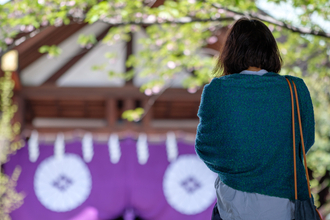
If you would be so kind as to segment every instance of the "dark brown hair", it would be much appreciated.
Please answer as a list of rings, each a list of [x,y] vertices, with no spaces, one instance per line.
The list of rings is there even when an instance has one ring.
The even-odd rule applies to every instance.
[[[217,65],[214,70],[214,75],[217,76],[239,73],[251,66],[260,68],[272,72],[279,73],[282,65],[282,60],[276,41],[271,32],[265,24],[260,21],[255,19],[241,18],[232,27],[227,37],[225,44],[220,52]]]

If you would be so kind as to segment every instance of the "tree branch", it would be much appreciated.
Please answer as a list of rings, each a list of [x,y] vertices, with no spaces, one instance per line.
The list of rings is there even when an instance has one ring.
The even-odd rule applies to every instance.
[[[171,87],[172,83],[168,83],[168,84],[164,86],[158,94],[151,96],[147,102],[146,106],[144,106],[144,113],[143,113],[138,121],[141,121],[147,114],[153,105],[156,100],[169,88]]]
[[[189,17],[187,16],[188,17],[183,17],[179,19],[167,20],[164,19],[164,21],[156,21],[145,19],[141,21],[130,21],[124,22],[120,21],[118,22],[113,19],[109,18],[100,19],[102,22],[116,26],[133,25],[141,25],[141,26],[145,25],[164,24],[184,24],[198,22],[203,22],[222,21],[231,21],[235,20],[234,17],[228,16],[230,17],[223,17],[214,19],[212,18],[205,19],[201,19]]]
[[[44,30],[49,26],[44,26],[46,27],[42,27],[33,31],[29,34],[25,36],[23,36],[17,39],[4,50],[0,52],[0,57],[6,53],[11,50],[15,47],[19,45],[29,39],[40,33],[40,32]]]
[[[110,18],[104,18],[99,20],[99,21],[116,26],[133,25],[138,25],[140,26],[158,24],[184,24],[198,22],[213,22],[232,21],[237,20],[242,17],[246,17],[255,18],[268,23],[281,27],[285,28],[293,32],[303,34],[307,34],[324,37],[326,38],[330,38],[330,33],[328,33],[303,27],[297,27],[278,20],[268,15],[261,15],[263,14],[253,12],[249,13],[245,13],[239,12],[223,7],[218,4],[213,4],[211,5],[217,9],[221,9],[227,12],[234,14],[233,16],[222,17],[218,18],[213,18],[201,19],[188,16],[176,19],[160,19],[160,20],[155,17],[151,18],[150,17],[139,21],[129,21],[125,22],[121,21],[117,21],[116,19]],[[48,26],[46,26],[41,28],[34,31],[28,35],[20,38],[16,40],[3,51],[0,52],[0,57],[8,51],[12,49],[23,42],[32,37]]]
[[[276,19],[268,15],[263,15],[259,13],[254,12],[246,13],[239,12],[223,7],[217,4],[212,4],[212,6],[218,9],[221,9],[234,14],[234,16],[231,16],[216,18],[200,19],[187,16],[178,19],[159,21],[155,20],[146,19],[139,21],[120,22],[113,20],[115,19],[107,18],[101,19],[100,21],[114,25],[118,26],[129,25],[142,25],[165,24],[182,24],[198,22],[226,21],[230,21],[237,20],[242,17],[246,17],[255,18],[265,22],[267,22],[276,26],[282,27],[291,31],[302,34],[307,34],[324,37],[326,38],[330,38],[330,34],[323,31],[314,30],[309,28],[301,27],[296,27],[292,25]]]
[[[274,25],[285,28],[293,32],[296,32],[302,34],[309,34],[323,37],[330,38],[330,33],[327,33],[323,31],[319,31],[303,27],[296,27],[294,26],[278,20],[268,15],[264,15],[257,13],[253,12],[249,13],[244,13],[235,11],[221,6],[216,4],[212,4],[213,6],[214,7],[218,9],[222,9],[228,12],[234,13],[237,16],[234,16],[235,19],[239,19],[239,18],[244,16],[245,17],[255,18],[265,22],[267,22]]]

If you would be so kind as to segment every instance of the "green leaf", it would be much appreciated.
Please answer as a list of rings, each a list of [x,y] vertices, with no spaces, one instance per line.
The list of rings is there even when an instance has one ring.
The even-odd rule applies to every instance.
[[[49,46],[45,45],[41,47],[40,46],[39,51],[41,53],[47,53],[49,50]]]
[[[139,121],[144,113],[144,109],[142,108],[137,108],[133,110],[127,110],[122,113],[122,117],[123,119],[127,119],[129,121]]]

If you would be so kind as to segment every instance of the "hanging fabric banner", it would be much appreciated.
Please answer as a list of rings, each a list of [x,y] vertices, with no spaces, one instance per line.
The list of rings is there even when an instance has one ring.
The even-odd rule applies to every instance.
[[[24,204],[11,213],[12,220],[95,220],[105,219],[110,220],[120,217],[146,219],[159,220],[201,220],[210,219],[213,206],[216,200],[216,194],[213,186],[216,175],[208,169],[195,153],[194,144],[170,133],[166,137],[158,141],[144,134],[140,134],[137,139],[131,137],[119,138],[117,134],[110,134],[106,140],[98,141],[88,133],[80,138],[74,137],[67,140],[62,132],[58,134],[55,142],[46,141],[39,137],[39,141],[35,132],[33,141],[30,141],[14,155],[11,155],[9,162],[4,165],[4,172],[10,175],[18,164],[23,169],[17,183],[16,191],[25,193]],[[36,144],[38,142],[39,156],[36,156]]]
[[[35,131],[32,131],[30,138],[28,142],[28,144],[29,158],[31,162],[36,162],[39,156],[39,149],[38,136],[38,132],[34,130]]]
[[[176,138],[175,133],[173,132],[168,132],[167,135],[166,143],[167,155],[169,162],[173,161],[173,160],[177,159],[178,153]]]
[[[93,147],[93,138],[91,133],[86,133],[83,138],[82,141],[82,147],[83,157],[85,161],[86,162],[90,162],[92,159],[94,154]]]
[[[119,162],[121,155],[121,151],[119,142],[119,138],[117,134],[111,134],[109,138],[108,145],[109,149],[110,161],[115,164]]]

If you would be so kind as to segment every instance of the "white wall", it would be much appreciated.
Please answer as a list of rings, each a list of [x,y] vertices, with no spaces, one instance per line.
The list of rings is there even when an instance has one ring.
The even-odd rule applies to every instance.
[[[78,54],[81,49],[77,42],[78,38],[80,34],[88,34],[93,33],[97,35],[101,34],[110,25],[100,22],[98,22],[91,25],[87,25],[68,38],[58,46],[62,49],[62,54],[58,57],[50,59],[49,60],[45,54],[21,72],[21,81],[24,86],[38,86],[44,83],[51,75],[57,71],[66,63]],[[112,86],[110,85],[119,86],[124,82],[114,81],[111,83],[106,74],[98,73],[93,72],[90,67],[97,61],[107,60],[104,57],[104,52],[108,50],[121,50],[122,44],[117,45],[112,48],[101,44],[96,46],[91,52],[92,53],[85,56],[72,67],[68,71],[65,75],[60,78],[58,84],[61,86]],[[122,70],[121,59],[116,65],[108,64],[112,68]],[[121,56],[125,57],[125,53]]]

